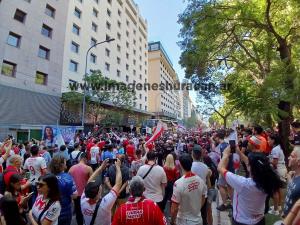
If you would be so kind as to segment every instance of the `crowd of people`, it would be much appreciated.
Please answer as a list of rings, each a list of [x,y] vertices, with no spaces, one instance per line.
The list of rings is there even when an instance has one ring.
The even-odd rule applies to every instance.
[[[213,129],[203,132],[197,130],[165,131],[154,141],[149,141],[152,135],[120,132],[91,132],[87,135],[77,134],[72,142],[60,146],[52,145],[44,141],[33,140],[23,143],[16,143],[11,135],[0,144],[0,205],[1,225],[68,225],[73,224],[84,225],[167,225],[213,225],[213,202],[220,196],[221,202],[216,209],[220,211],[227,211],[233,225],[266,225],[265,217],[267,213],[279,216],[283,219],[276,224],[300,225],[300,121],[295,121],[292,125],[290,143],[293,152],[285,156],[277,131],[265,129],[258,125],[246,127],[240,126],[233,129]]]

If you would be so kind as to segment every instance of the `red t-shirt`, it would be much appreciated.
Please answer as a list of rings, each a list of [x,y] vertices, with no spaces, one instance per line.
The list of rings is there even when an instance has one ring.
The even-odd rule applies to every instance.
[[[166,219],[157,205],[152,200],[146,199],[143,197],[138,200],[134,199],[135,198],[129,198],[127,203],[123,204],[118,208],[116,213],[115,214],[113,220],[112,225],[167,225]]]
[[[7,187],[9,185],[10,177],[14,174],[19,174],[19,172],[16,167],[15,167],[11,165],[9,165],[4,172],[4,182]],[[5,172],[6,171],[8,172]]]
[[[180,174],[176,167],[173,169],[171,169],[164,167],[163,168],[166,174],[168,182],[169,181],[174,182],[179,178]]]
[[[101,151],[104,147],[106,142],[104,141],[100,141],[98,144],[98,146],[100,149]]]
[[[135,156],[135,146],[131,144],[128,144],[126,147],[126,153],[130,162],[133,161],[133,160]]]

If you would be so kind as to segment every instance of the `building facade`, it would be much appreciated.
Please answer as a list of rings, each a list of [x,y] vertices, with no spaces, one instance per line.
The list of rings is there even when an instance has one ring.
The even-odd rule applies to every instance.
[[[1,68],[0,79],[0,138],[6,133],[16,134],[16,132],[31,131],[34,133],[35,127],[44,124],[56,124],[59,119],[61,88],[63,64],[63,53],[67,15],[64,11],[68,8],[69,0],[62,1],[48,0],[41,1],[21,0],[2,1],[0,3],[0,64]]]
[[[65,0],[61,1],[53,0],[0,0],[0,102],[1,106],[0,115],[0,135],[10,133],[14,134],[24,132],[27,136],[46,124],[51,125],[56,124],[60,121],[61,105],[61,94],[69,91],[69,82],[82,82],[85,71],[86,52],[93,45],[108,39],[116,39],[112,42],[103,44],[93,48],[88,56],[87,67],[89,72],[93,70],[100,70],[105,77],[126,83],[143,83],[148,81],[148,55],[147,22],[141,17],[138,6],[131,0]],[[148,92],[143,90],[136,93],[135,111],[144,112],[148,110]]]
[[[173,67],[173,65],[169,57],[163,47],[161,42],[153,42],[149,44],[149,82],[152,88],[151,89],[149,92],[149,111],[154,113],[158,118],[167,118],[175,120],[180,116],[179,89],[178,87],[179,83],[178,75],[176,73]],[[152,84],[156,84],[154,87]],[[157,88],[153,88],[157,86]]]
[[[131,0],[74,0],[69,3],[67,15],[67,24],[64,51],[63,79],[62,84],[62,92],[69,92],[69,83],[77,82],[82,83],[85,72],[86,52],[92,46],[100,42],[110,39],[115,39],[114,41],[101,44],[94,48],[89,52],[87,63],[87,72],[90,73],[94,70],[100,70],[105,77],[129,84],[130,83],[142,83],[147,82],[148,74],[148,32],[147,23],[140,14],[138,6]],[[147,91],[136,91],[136,99],[135,108],[139,110],[148,111],[148,96]]]

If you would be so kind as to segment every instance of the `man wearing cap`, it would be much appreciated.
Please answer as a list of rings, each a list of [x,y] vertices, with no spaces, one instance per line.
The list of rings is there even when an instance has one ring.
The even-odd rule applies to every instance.
[[[127,202],[121,205],[115,213],[112,225],[167,225],[166,219],[158,206],[150,199],[146,199],[143,195],[145,189],[143,180],[140,176],[136,176],[131,179],[130,185],[130,193],[131,195]]]
[[[122,178],[120,166],[121,166],[121,161],[117,159],[115,163],[116,169],[116,177],[115,184],[109,193],[102,198],[101,197],[102,189],[102,185],[101,172],[105,169],[107,165],[109,160],[105,160],[99,168],[93,173],[89,179],[81,198],[81,207],[83,215],[84,220],[84,224],[91,225],[111,225],[111,211],[114,204],[117,198],[120,189],[122,185]]]

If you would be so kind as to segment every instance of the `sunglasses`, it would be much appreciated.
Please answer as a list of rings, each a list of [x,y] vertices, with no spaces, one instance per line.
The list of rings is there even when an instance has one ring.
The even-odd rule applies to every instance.
[[[43,187],[43,186],[47,184],[40,182],[36,182],[36,186],[39,188]]]

